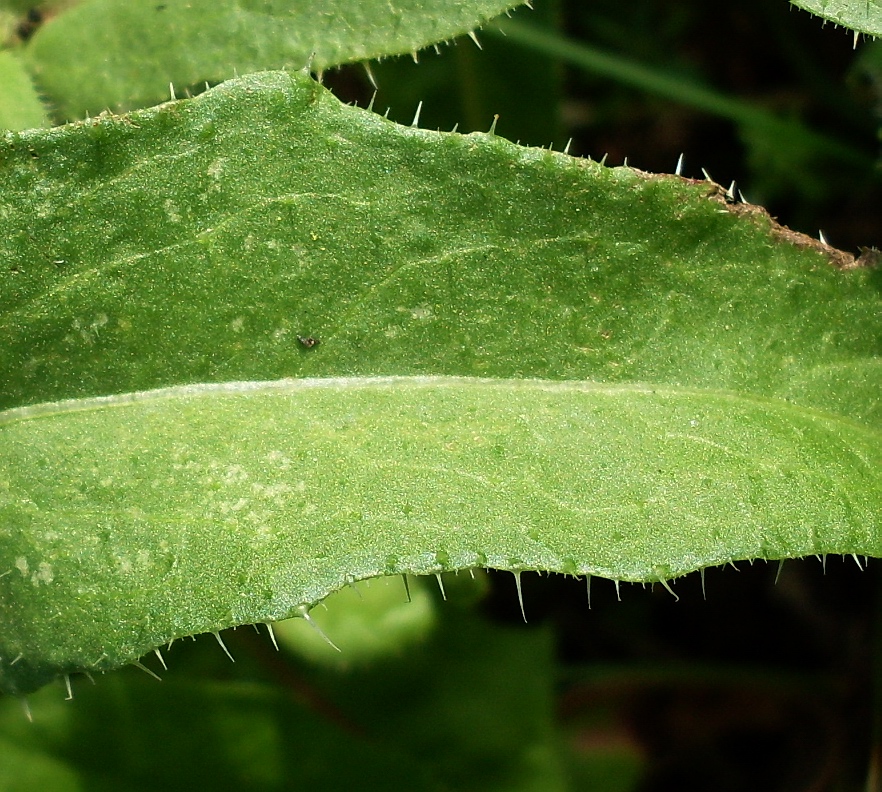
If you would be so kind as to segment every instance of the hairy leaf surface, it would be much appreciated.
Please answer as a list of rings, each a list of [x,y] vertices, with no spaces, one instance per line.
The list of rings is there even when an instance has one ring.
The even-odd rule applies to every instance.
[[[882,505],[882,316],[878,272],[776,225],[756,207],[727,204],[718,186],[578,160],[482,134],[461,136],[402,127],[338,101],[305,76],[271,72],[233,81],[192,100],[47,131],[8,134],[0,145],[0,423],[0,682],[6,690],[26,692],[60,672],[118,667],[173,637],[295,615],[350,580],[395,573],[421,574],[479,566],[662,581],[705,566],[743,558],[784,558],[814,553],[879,554]]]

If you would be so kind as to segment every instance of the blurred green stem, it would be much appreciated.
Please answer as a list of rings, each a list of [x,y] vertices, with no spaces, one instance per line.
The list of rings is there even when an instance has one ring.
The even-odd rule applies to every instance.
[[[789,147],[797,146],[815,151],[820,155],[867,169],[873,167],[873,160],[868,154],[807,128],[800,122],[780,117],[751,103],[735,99],[676,75],[598,49],[586,44],[569,40],[558,34],[521,22],[506,19],[484,29],[486,34],[505,36],[509,40],[590,72],[608,77],[651,94],[657,95],[733,121],[743,126],[758,130]]]
[[[482,100],[481,91],[481,82],[478,78],[478,69],[476,65],[474,47],[470,47],[471,42],[463,41],[460,46],[456,48],[455,55],[464,123],[465,129],[477,129],[488,123],[484,110],[485,104]]]

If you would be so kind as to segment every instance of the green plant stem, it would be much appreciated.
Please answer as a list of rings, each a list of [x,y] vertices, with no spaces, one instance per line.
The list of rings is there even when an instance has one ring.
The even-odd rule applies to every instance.
[[[779,117],[751,103],[732,98],[707,87],[689,81],[681,76],[668,73],[563,37],[528,24],[511,20],[500,20],[497,25],[486,27],[486,33],[504,36],[510,40],[595,74],[602,75],[642,90],[764,132],[770,136],[786,142],[788,146],[797,146],[814,150],[828,157],[866,169],[872,167],[872,159],[863,152],[805,127],[802,123]]]

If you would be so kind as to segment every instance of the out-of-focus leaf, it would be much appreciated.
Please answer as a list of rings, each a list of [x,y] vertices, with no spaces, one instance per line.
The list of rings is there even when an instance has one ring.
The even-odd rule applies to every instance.
[[[239,74],[272,68],[301,68],[309,62],[317,70],[351,62],[415,51],[434,43],[464,34],[518,4],[513,0],[398,0],[393,4],[381,0],[215,0],[85,0],[42,25],[26,49],[28,61],[42,89],[52,98],[63,118],[77,118],[109,108],[116,110],[154,104],[168,97],[171,83],[182,96],[187,88],[201,91],[205,82],[216,83]]]
[[[48,126],[48,119],[43,105],[33,85],[18,56],[12,51],[0,50],[0,129],[21,130],[35,127]]]
[[[310,622],[299,618],[289,619],[275,625],[274,634],[279,644],[304,657],[321,664],[344,668],[369,663],[388,656],[397,654],[424,639],[431,633],[436,621],[433,601],[422,578],[404,579],[406,584],[396,578],[383,577],[359,586],[348,586],[328,596],[311,617]]]
[[[50,686],[29,698],[34,723],[27,722],[16,699],[0,698],[0,748],[4,750],[0,771],[2,789],[29,790],[186,790],[205,783],[218,790],[363,789],[563,790],[560,738],[553,726],[553,643],[548,630],[514,630],[495,625],[449,602],[440,608],[440,630],[398,657],[353,665],[348,673],[299,666],[275,653],[267,637],[248,630],[224,637],[237,661],[234,667],[213,640],[179,643],[162,653],[169,668],[161,684],[138,671],[95,677],[95,686],[82,679],[73,679],[73,701],[63,701],[63,686]],[[451,593],[475,588],[467,578],[447,581]],[[235,668],[237,681],[223,679]],[[333,637],[343,643],[346,636],[335,632]]]

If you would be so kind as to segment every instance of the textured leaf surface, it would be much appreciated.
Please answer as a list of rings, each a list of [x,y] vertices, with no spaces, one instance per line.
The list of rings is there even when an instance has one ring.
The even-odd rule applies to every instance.
[[[22,692],[63,671],[115,667],[178,635],[291,616],[352,579],[402,572],[424,573],[475,566],[588,573],[629,580],[661,580],[738,558],[782,558],[820,552],[879,554],[882,477],[882,310],[875,271],[830,266],[850,259],[776,227],[759,209],[726,205],[717,186],[602,166],[481,134],[461,136],[405,128],[340,103],[306,77],[271,72],[225,84],[192,101],[47,131],[6,136],[0,149],[0,384],[0,519],[2,523],[0,683]],[[296,337],[321,339],[309,348]]]
[[[882,35],[882,2],[878,0],[791,0],[792,4],[817,15],[825,19],[859,32],[874,36]]]
[[[84,0],[41,28],[27,47],[28,60],[42,88],[52,97],[63,117],[76,118],[108,108],[119,109],[150,105],[169,97],[169,83],[174,84],[181,95],[188,86],[201,91],[205,82],[216,83],[234,75],[272,68],[301,68],[309,61],[318,70],[345,63],[416,51],[431,44],[461,35],[518,4],[509,0],[394,0],[229,0],[170,0],[161,4],[152,0]]]

